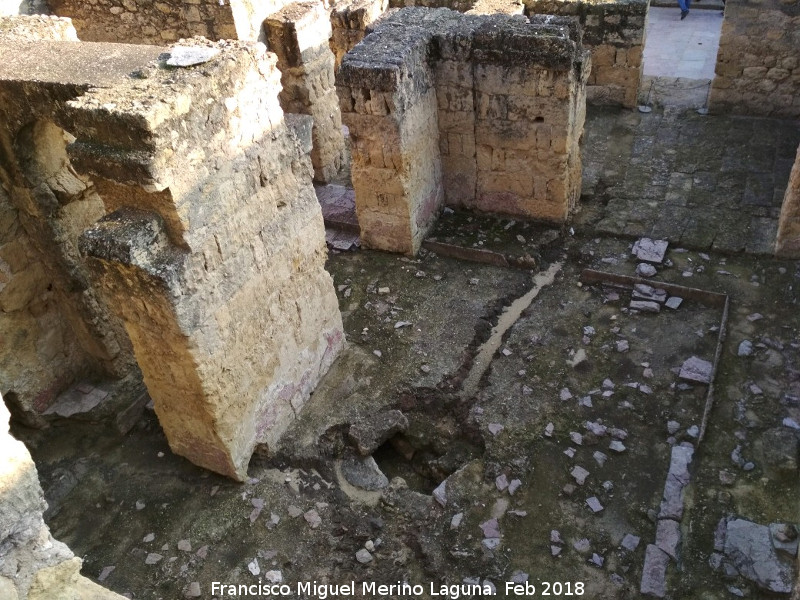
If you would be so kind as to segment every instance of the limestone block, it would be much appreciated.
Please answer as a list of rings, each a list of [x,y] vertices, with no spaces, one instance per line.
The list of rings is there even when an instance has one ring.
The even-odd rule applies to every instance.
[[[325,251],[323,218],[311,183],[312,118],[283,114],[278,101],[277,58],[255,43],[229,42],[212,46],[220,53],[198,66],[168,71],[154,65],[147,79],[131,79],[108,88],[94,90],[70,104],[65,116],[77,138],[71,149],[74,162],[97,179],[112,181],[116,186],[139,187],[136,206],[119,208],[82,235],[81,249],[126,326],[158,416],[173,451],[206,468],[240,480],[245,478],[250,457],[258,443],[272,448],[300,410],[344,343],[338,304],[330,276],[324,271]],[[122,177],[123,167],[136,159],[148,178],[135,182]],[[109,120],[119,126],[114,153],[107,153]],[[168,84],[170,104],[156,106],[146,98],[163,96]],[[103,107],[116,98],[118,108],[111,116]],[[144,161],[139,148],[147,147]]]

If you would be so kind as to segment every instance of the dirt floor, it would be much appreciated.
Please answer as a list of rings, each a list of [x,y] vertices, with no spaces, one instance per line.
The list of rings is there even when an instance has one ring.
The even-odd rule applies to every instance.
[[[513,220],[447,212],[433,236],[482,258],[501,256],[516,267],[449,258],[424,249],[416,259],[363,250],[331,253],[328,266],[337,289],[349,344],[278,448],[252,458],[249,481],[241,485],[201,470],[171,453],[153,412],[147,411],[125,437],[103,422],[62,421],[43,431],[15,429],[32,450],[50,507],[46,517],[54,535],[84,559],[84,574],[136,599],[233,598],[232,594],[212,593],[212,584],[287,584],[295,598],[324,598],[319,589],[297,592],[298,582],[339,585],[355,582],[355,591],[337,597],[397,598],[482,597],[473,590],[442,586],[477,586],[500,597],[525,597],[525,581],[542,593],[600,598],[640,598],[645,556],[665,515],[662,497],[680,447],[694,449],[673,530],[657,544],[673,548],[666,579],[666,597],[683,599],[776,598],[736,560],[715,531],[732,517],[765,526],[800,522],[798,455],[800,412],[800,263],[728,252],[713,242],[700,246],[673,240],[650,280],[714,293],[672,290],[656,304],[631,310],[631,287],[612,287],[581,280],[584,268],[636,278],[639,261],[631,252],[636,236],[650,232],[631,228],[629,223],[672,219],[652,206],[639,218],[611,219],[615,188],[626,207],[633,202],[628,194],[644,176],[631,161],[613,185],[598,189],[602,177],[588,173],[589,187],[575,229],[554,230]],[[680,378],[681,365],[693,356],[717,365],[714,387]],[[361,583],[422,585],[422,593],[365,591]],[[692,221],[715,218],[698,202]],[[617,127],[631,127],[631,112],[618,115]],[[793,562],[779,551],[778,561],[790,574]],[[683,298],[675,309],[662,304],[671,296]],[[724,342],[714,361],[722,327]]]

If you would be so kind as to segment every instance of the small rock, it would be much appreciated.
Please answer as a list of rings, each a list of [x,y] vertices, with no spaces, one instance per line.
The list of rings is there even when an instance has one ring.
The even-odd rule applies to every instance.
[[[654,240],[650,238],[643,237],[635,242],[632,249],[632,253],[640,260],[648,262],[659,263],[663,262],[666,251],[668,247],[668,240]]]
[[[446,493],[446,480],[444,480],[433,490],[432,494],[434,498],[442,507],[446,506],[447,502]]]
[[[621,442],[617,440],[612,440],[609,445],[609,449],[615,452],[621,453],[625,451],[626,449],[625,445]]]
[[[563,455],[564,454],[570,458],[574,458],[574,457],[576,453],[576,449],[571,447],[563,451]]]
[[[747,316],[747,320],[751,322],[754,322],[759,320],[763,318],[762,314],[756,312],[751,314]]]
[[[562,546],[552,545],[550,546],[551,552],[552,557],[556,557],[560,555],[562,551]]]
[[[303,513],[302,509],[299,508],[293,505],[289,505],[287,509],[287,511],[290,517],[295,518],[296,518],[302,515]]]
[[[362,457],[353,456],[347,458],[342,461],[341,466],[342,476],[352,485],[368,491],[376,491],[386,488],[389,484],[388,479],[377,464],[372,456]]]
[[[367,564],[373,560],[373,556],[369,551],[363,548],[356,552],[355,556],[357,561],[362,564]]]
[[[562,539],[559,531],[557,530],[551,530],[550,535],[550,542],[554,544],[563,544],[563,539]]]
[[[256,558],[254,558],[247,566],[252,575],[257,576],[260,574],[260,567]]]
[[[667,424],[667,430],[670,435],[674,435],[679,431],[680,427],[680,423],[676,421],[672,420],[670,420]]]
[[[616,348],[617,352],[623,353],[628,351],[630,347],[629,344],[628,340],[620,340],[616,341]]]
[[[564,401],[571,399],[573,396],[569,389],[567,388],[562,388],[559,395],[561,400]]]
[[[271,583],[275,584],[279,584],[283,582],[282,573],[280,570],[271,570],[264,573],[264,578]]]
[[[588,552],[590,548],[590,541],[586,538],[582,538],[573,543],[573,547],[577,552],[582,554]]]
[[[177,544],[177,548],[182,551],[189,552],[193,549],[192,548],[190,541],[187,539],[183,539],[185,540],[180,540]]]
[[[590,474],[587,470],[581,467],[576,465],[570,472],[571,475],[579,485],[583,485]]]
[[[193,581],[188,585],[186,590],[184,596],[188,598],[193,598],[200,597],[202,593],[200,585],[198,581]]]
[[[686,430],[687,435],[693,438],[697,438],[699,435],[700,430],[698,426],[696,425],[692,425]]]
[[[675,310],[679,308],[683,301],[682,297],[672,296],[667,299],[664,305],[669,308]]]
[[[517,490],[521,487],[522,483],[520,479],[513,479],[509,484],[508,489],[508,493],[513,496]]]
[[[713,367],[712,363],[696,356],[692,356],[683,363],[679,372],[680,379],[702,383],[710,383]]]
[[[645,263],[639,263],[636,268],[636,274],[641,277],[647,277],[647,278],[655,276],[658,273],[655,267],[649,264]]]
[[[632,300],[629,305],[630,309],[645,313],[660,313],[660,304],[656,302],[652,301],[640,300]]]
[[[501,424],[495,423],[490,423],[487,427],[490,433],[494,436],[498,435],[504,428],[505,427]]]
[[[155,564],[159,562],[164,558],[163,555],[156,553],[148,553],[145,559],[145,564],[150,565]]]
[[[455,529],[459,527],[463,519],[464,514],[462,513],[458,513],[453,516],[451,520],[450,527],[451,529]]]
[[[304,513],[303,517],[312,529],[316,529],[322,523],[322,519],[318,513],[314,508]]]
[[[148,543],[154,541],[155,537],[154,533],[148,533],[143,539],[142,541],[146,543]]]
[[[744,340],[739,344],[737,352],[738,356],[743,357],[752,355],[753,351],[753,345],[751,341],[747,340]]]
[[[483,533],[485,538],[499,538],[500,536],[499,524],[496,518],[493,518],[479,525],[479,526]]]
[[[586,502],[590,509],[595,513],[601,512],[604,508],[598,499],[594,496],[587,498]]]
[[[135,503],[135,506],[136,510],[142,510],[144,509],[146,505],[143,501],[139,500],[138,499]]]
[[[217,48],[197,46],[175,46],[168,51],[170,56],[166,63],[167,65],[175,67],[187,67],[205,63],[211,60],[219,54],[220,50]]]
[[[482,540],[482,545],[488,549],[493,550],[500,546],[500,538],[486,538]]]
[[[101,582],[105,581],[111,573],[115,570],[116,566],[107,566],[102,569],[102,570],[98,576],[98,581]]]
[[[604,563],[604,557],[603,557],[596,553],[593,553],[591,558],[589,560],[590,563],[595,565],[598,567],[602,567]]]
[[[554,425],[551,421],[546,425],[545,429],[544,434],[547,437],[552,437],[552,436],[554,432]]]
[[[580,433],[576,432],[570,432],[569,436],[573,443],[577,445],[582,445],[583,443],[583,437]]]
[[[607,455],[599,451],[595,451],[592,456],[601,468],[605,463],[607,461],[608,457]]]
[[[496,487],[498,491],[502,491],[506,490],[509,486],[506,474],[500,474],[495,480]]]
[[[621,543],[621,547],[630,552],[633,552],[638,546],[640,542],[640,537],[636,536],[632,534],[626,534],[623,538]]]

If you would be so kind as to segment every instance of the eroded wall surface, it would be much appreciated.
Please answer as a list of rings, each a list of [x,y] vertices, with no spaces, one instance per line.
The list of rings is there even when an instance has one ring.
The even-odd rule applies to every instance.
[[[111,213],[83,236],[82,247],[107,296],[124,321],[160,421],[173,451],[204,467],[240,480],[245,478],[249,460],[256,444],[272,445],[294,418],[345,342],[333,282],[324,268],[326,253],[323,220],[312,184],[310,117],[285,117],[278,100],[280,74],[275,56],[256,43],[194,41],[194,47],[172,48],[169,55],[198,52],[198,64],[176,69],[155,63],[117,85],[90,91],[68,104],[63,125],[78,138],[68,149],[75,169],[90,175]]]
[[[88,41],[132,43],[137,44],[161,44],[195,36],[202,36],[213,40],[224,39],[258,40],[260,33],[261,23],[266,15],[279,9],[285,2],[278,0],[128,0],[49,0],[51,10],[55,15],[71,18],[81,40]]]
[[[344,123],[350,128],[352,157],[351,170],[362,241],[368,246],[396,252],[415,253],[444,203],[498,213],[560,222],[566,219],[580,195],[580,157],[578,145],[585,117],[585,86],[589,57],[580,44],[580,33],[575,20],[556,17],[529,21],[523,17],[465,15],[445,9],[406,8],[384,19],[373,32],[345,56],[336,80]]]
[[[796,0],[729,0],[726,5],[717,58],[716,75],[712,82],[709,107],[713,112],[797,118],[800,114],[800,3]]]
[[[643,0],[524,0],[527,14],[550,14],[578,17],[583,27],[583,45],[591,51],[592,67],[586,87],[587,101],[594,104],[620,105],[626,107],[635,107],[642,73],[642,55],[644,47],[648,2]]]
[[[0,73],[0,342],[1,390],[18,415],[35,424],[37,415],[49,407],[57,395],[78,378],[105,377],[120,378],[136,370],[130,343],[119,320],[114,317],[98,294],[78,250],[78,236],[106,212],[91,182],[77,174],[71,167],[65,149],[71,138],[54,121],[64,101],[81,93],[92,80],[98,84],[115,73],[109,60],[82,67],[88,72],[98,67],[108,69],[104,77],[84,76],[78,70],[71,73],[65,57],[49,52],[53,44],[64,44],[68,48],[78,48],[74,30],[66,19],[37,16],[0,18],[0,51],[5,56]],[[49,81],[42,62],[62,61],[61,76]],[[118,66],[123,70],[136,63],[136,50],[132,61],[121,59]],[[84,58],[77,54],[72,58],[79,62]]]
[[[334,81],[334,56],[329,43],[331,36],[331,18],[320,2],[296,2],[285,7],[265,20],[264,27],[269,48],[277,54],[282,86],[280,101],[284,112],[310,115],[313,119],[311,160],[314,170],[314,179],[320,182],[329,182],[337,175],[345,161],[345,146],[340,112]]]
[[[364,38],[367,28],[382,16],[388,8],[388,0],[346,0],[332,5],[330,14],[332,29],[330,45],[335,57],[335,69],[338,70],[344,55]]]
[[[781,211],[776,244],[776,255],[783,258],[800,259],[800,148],[798,148],[798,154],[791,172]]]
[[[0,396],[0,505],[0,597],[4,600],[49,600],[65,598],[79,598],[83,600],[122,600],[122,597],[80,576],[81,560],[75,557],[67,546],[53,539],[43,519],[43,514],[47,507],[34,463],[24,444],[11,437],[8,426],[10,414]]]

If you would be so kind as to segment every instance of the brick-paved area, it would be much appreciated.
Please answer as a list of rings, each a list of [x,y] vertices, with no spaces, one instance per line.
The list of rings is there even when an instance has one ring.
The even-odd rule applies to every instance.
[[[583,148],[583,188],[582,207],[575,220],[579,227],[604,233],[663,238],[675,244],[694,249],[770,254],[773,249],[779,213],[789,175],[800,141],[800,122],[718,115],[700,116],[696,112],[673,108],[655,109],[650,114],[589,106]]]

